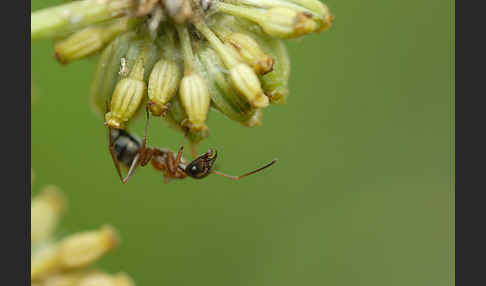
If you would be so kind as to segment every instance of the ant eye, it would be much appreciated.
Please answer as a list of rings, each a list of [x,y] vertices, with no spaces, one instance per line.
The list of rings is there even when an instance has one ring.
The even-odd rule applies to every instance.
[[[187,175],[191,177],[196,179],[200,179],[205,177],[210,174],[211,168],[211,166],[207,165],[204,161],[195,159],[197,160],[192,161],[186,168],[185,171]]]
[[[200,160],[194,160],[196,161],[192,161],[186,168],[185,171],[190,177],[198,179],[206,176],[206,171]]]
[[[215,151],[211,150],[197,158],[188,164],[185,169],[185,173],[189,176],[196,179],[200,179],[210,175],[213,164],[216,159],[217,155],[216,155]]]

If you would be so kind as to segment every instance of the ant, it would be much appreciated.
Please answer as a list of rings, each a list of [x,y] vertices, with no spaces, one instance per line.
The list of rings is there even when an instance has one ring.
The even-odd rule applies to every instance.
[[[212,169],[213,165],[217,158],[217,151],[211,148],[205,153],[196,158],[188,164],[182,156],[186,134],[184,136],[180,147],[177,153],[165,148],[150,147],[146,145],[149,122],[149,115],[148,108],[146,108],[146,119],[144,135],[142,141],[136,136],[120,129],[115,129],[108,126],[109,150],[122,184],[126,184],[139,165],[144,166],[151,162],[153,168],[163,173],[164,177],[164,183],[168,183],[170,179],[183,179],[188,176],[198,180],[206,177],[212,173],[234,180],[238,180],[258,172],[276,163],[277,159],[273,160],[262,167],[239,176],[233,176]],[[120,169],[120,162],[129,169],[127,174],[124,178]]]

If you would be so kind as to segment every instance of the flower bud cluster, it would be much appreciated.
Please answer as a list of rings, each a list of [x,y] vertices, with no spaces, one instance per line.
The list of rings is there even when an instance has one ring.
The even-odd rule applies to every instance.
[[[110,5],[99,10],[94,18],[86,19],[73,30],[63,27],[57,36],[51,31],[46,34],[56,36],[55,55],[60,62],[67,63],[99,52],[100,56],[93,78],[90,94],[92,106],[104,117],[105,125],[113,128],[124,129],[130,121],[146,107],[153,115],[162,117],[173,126],[186,133],[192,142],[196,143],[208,136],[207,120],[210,109],[219,111],[232,120],[249,127],[261,125],[263,110],[271,104],[284,104],[287,100],[290,63],[286,49],[281,39],[294,38],[329,29],[334,19],[327,6],[318,0],[135,0],[133,4],[128,4],[126,0],[110,0],[108,4],[94,4],[92,0],[81,0],[87,5]],[[79,2],[68,7],[79,14],[84,7]],[[106,11],[112,11],[110,17]]]
[[[134,286],[135,284],[129,276],[122,272],[114,274],[109,274],[99,270],[88,268],[90,266],[104,255],[116,247],[118,243],[118,235],[115,229],[107,224],[96,230],[80,232],[68,235],[60,240],[56,239],[55,231],[62,214],[66,209],[66,200],[62,192],[56,186],[46,186],[41,191],[31,202],[31,238],[32,246],[31,269],[31,279],[32,285],[53,286],[69,285],[79,286],[97,285],[102,286]]]

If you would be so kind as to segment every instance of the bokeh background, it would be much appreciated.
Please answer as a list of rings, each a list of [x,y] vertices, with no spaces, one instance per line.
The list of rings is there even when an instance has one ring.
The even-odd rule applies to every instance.
[[[107,150],[106,131],[101,120],[89,109],[88,94],[95,59],[61,66],[54,60],[51,41],[32,42],[33,103],[32,108],[32,167],[36,175],[33,194],[44,184],[55,183],[66,192],[71,206],[61,225],[61,234],[95,228],[108,222],[120,230],[121,247],[98,263],[108,271],[126,271],[141,285],[374,285],[450,285],[451,225],[453,221],[451,188],[453,84],[451,75],[453,66],[451,19],[454,12],[450,1],[326,0],[337,20],[331,31],[287,42],[292,63],[288,105],[271,107],[265,110],[263,126],[252,129],[244,128],[214,112],[210,114],[211,137],[198,147],[201,153],[212,145],[220,151],[219,169],[232,174],[240,174],[278,156],[279,161],[272,169],[238,182],[215,176],[199,181],[189,179],[163,184],[161,175],[150,168],[141,168],[126,186],[120,183]],[[182,137],[159,120],[151,120],[150,144],[177,149]],[[33,11],[62,1],[32,0]],[[139,120],[131,130],[141,134],[144,121]]]

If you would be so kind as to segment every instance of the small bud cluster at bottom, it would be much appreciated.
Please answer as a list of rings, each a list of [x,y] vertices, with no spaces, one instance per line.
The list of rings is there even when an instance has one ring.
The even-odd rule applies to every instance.
[[[108,225],[103,226],[97,230],[85,231],[69,235],[59,240],[56,239],[55,231],[62,214],[66,207],[66,201],[61,191],[56,186],[47,186],[32,200],[31,211],[32,236],[31,277],[32,285],[53,286],[88,286],[92,285],[107,286],[135,286],[133,281],[126,273],[109,274],[99,270],[88,268],[104,255],[116,247],[119,241],[117,231],[112,227]]]

